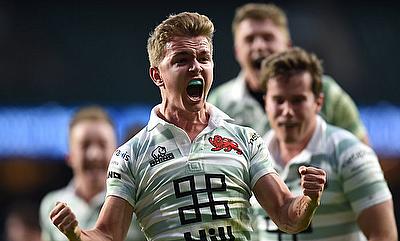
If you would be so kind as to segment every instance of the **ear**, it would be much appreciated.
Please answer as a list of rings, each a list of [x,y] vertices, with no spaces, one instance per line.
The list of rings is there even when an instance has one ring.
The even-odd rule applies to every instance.
[[[316,101],[317,107],[316,111],[318,114],[321,110],[324,102],[324,94],[322,93],[321,92],[317,98],[316,96]]]
[[[293,47],[292,40],[289,39],[287,43],[287,46],[288,48],[292,48]]]
[[[265,112],[269,112],[267,110],[267,96],[266,92],[263,96],[264,104],[264,108]]]
[[[238,52],[237,48],[238,48],[234,42],[234,47],[233,45],[235,58],[238,62]]]
[[[69,166],[71,169],[72,167],[72,163],[70,154],[66,154],[65,156],[65,160],[68,167]]]
[[[155,85],[159,87],[164,85],[164,83],[162,79],[161,74],[158,68],[159,67],[150,67],[149,72],[149,74],[151,78],[155,84]]]

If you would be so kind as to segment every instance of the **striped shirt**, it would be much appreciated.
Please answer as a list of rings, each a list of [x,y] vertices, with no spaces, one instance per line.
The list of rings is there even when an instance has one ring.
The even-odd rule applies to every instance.
[[[264,135],[270,128],[264,107],[255,99],[251,95],[247,89],[243,73],[240,73],[237,77],[219,86],[211,91],[209,96],[208,101],[216,106],[233,118],[237,124],[250,127],[256,130],[260,135]],[[355,104],[349,95],[336,83],[334,79],[325,75],[323,77],[323,87],[324,101],[320,115],[330,124],[341,127],[348,130],[361,139],[367,136],[366,130],[360,118],[358,110]]]
[[[207,110],[210,115],[207,127],[192,141],[183,130],[159,118],[156,114],[157,106],[152,111],[148,125],[134,137],[118,149],[114,154],[110,162],[107,183],[107,195],[117,196],[126,200],[133,206],[138,219],[148,239],[160,241],[169,240],[212,240],[249,240],[251,231],[249,198],[253,187],[259,178],[274,171],[269,160],[269,153],[262,139],[252,129],[227,122],[230,118],[214,106],[207,104]]]
[[[385,201],[391,198],[391,194],[386,183],[377,158],[372,149],[362,143],[350,133],[342,129],[329,125],[321,118],[317,116],[317,127],[310,141],[304,150],[296,156],[284,167],[279,164],[279,150],[277,140],[273,130],[269,131],[264,138],[270,151],[275,168],[292,192],[296,195],[302,195],[298,170],[299,166],[303,165],[320,167],[327,172],[327,186],[321,198],[321,205],[317,210],[308,230],[297,235],[281,234],[271,220],[266,217],[265,213],[255,200],[251,200],[257,217],[253,224],[255,231],[252,240],[260,241],[295,240],[303,241],[308,240],[333,241],[355,241],[366,240],[357,224],[357,216],[365,209]]]

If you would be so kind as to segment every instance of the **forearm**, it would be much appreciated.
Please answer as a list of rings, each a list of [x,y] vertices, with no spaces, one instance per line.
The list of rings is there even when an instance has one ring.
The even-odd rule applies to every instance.
[[[368,241],[398,241],[397,237],[393,236],[394,237],[374,237],[368,238]]]
[[[86,230],[82,230],[77,226],[74,231],[74,232],[69,233],[65,233],[69,241],[109,241],[113,240],[112,237],[109,236],[105,234],[105,233],[98,229]]]
[[[316,209],[319,205],[317,201],[313,201],[307,196],[299,196],[289,200],[281,210],[279,217],[278,225],[281,230],[288,233],[297,233],[307,229],[310,223],[314,213]]]
[[[95,230],[81,231],[81,238],[78,240],[76,240],[76,241],[112,241],[113,240],[112,237],[105,235],[104,233],[97,229],[93,229]],[[75,241],[74,239],[69,241]]]

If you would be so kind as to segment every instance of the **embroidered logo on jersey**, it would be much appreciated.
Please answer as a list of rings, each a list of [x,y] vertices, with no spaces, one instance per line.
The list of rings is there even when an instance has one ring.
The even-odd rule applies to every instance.
[[[151,156],[152,156],[154,160],[150,161],[150,166],[152,167],[163,162],[170,160],[174,158],[175,158],[172,152],[168,153],[167,152],[166,148],[161,146],[157,146],[157,148],[152,151]]]
[[[238,144],[231,139],[219,136],[220,135],[215,135],[214,138],[210,137],[209,136],[209,141],[214,147],[210,150],[215,151],[219,151],[223,149],[226,152],[230,152],[231,150],[235,150],[237,154],[241,155],[243,154],[242,150],[238,147]]]

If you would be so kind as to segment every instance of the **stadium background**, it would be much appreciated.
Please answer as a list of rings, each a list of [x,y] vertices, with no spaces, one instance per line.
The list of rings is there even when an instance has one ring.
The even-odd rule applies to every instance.
[[[120,144],[126,139],[129,131],[146,123],[150,108],[160,100],[158,90],[149,79],[146,42],[149,33],[167,14],[185,11],[195,11],[206,14],[213,20],[216,29],[214,42],[215,78],[214,87],[236,76],[240,68],[234,59],[232,44],[231,23],[235,8],[247,1],[151,1],[134,3],[130,1],[10,1],[0,1],[0,206],[0,236],[3,231],[4,217],[8,206],[16,200],[25,199],[36,203],[47,192],[65,185],[72,175],[64,162],[67,146],[67,126],[70,115],[77,107],[87,104],[101,104],[109,110],[117,125]],[[396,213],[399,218],[400,162],[400,128],[399,61],[400,51],[397,45],[400,41],[400,4],[395,1],[274,1],[287,12],[293,43],[316,53],[323,61],[326,73],[331,74],[337,81],[353,98],[360,109],[362,117],[369,131],[372,146],[380,156],[385,173],[395,198]]]

